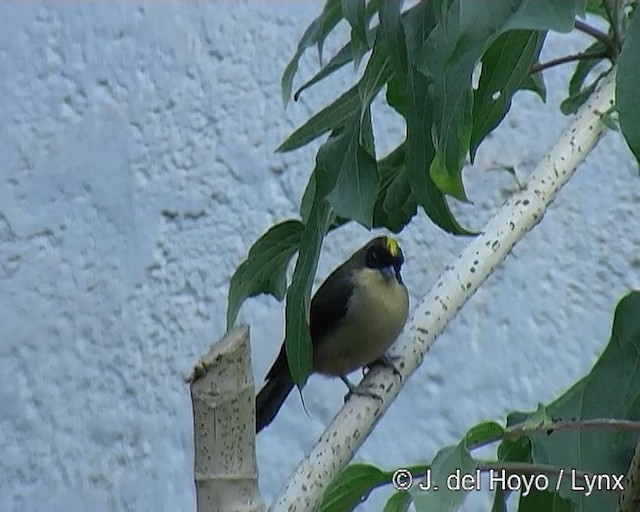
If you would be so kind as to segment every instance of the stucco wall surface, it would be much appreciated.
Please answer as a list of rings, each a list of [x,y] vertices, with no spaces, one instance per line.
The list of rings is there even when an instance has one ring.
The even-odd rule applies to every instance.
[[[353,77],[350,67],[284,110],[279,93],[279,77],[305,26],[320,12],[320,1],[302,3],[90,2],[1,2],[0,7],[0,245],[0,511],[194,511],[190,402],[183,378],[206,347],[223,333],[229,277],[257,236],[276,221],[294,216],[318,143],[289,155],[272,152],[297,124],[344,89]],[[456,317],[360,452],[359,458],[388,468],[432,457],[438,448],[455,441],[473,423],[553,399],[589,368],[607,340],[614,304],[627,289],[639,286],[640,188],[637,169],[620,137],[611,132],[561,193],[548,214]],[[467,226],[480,229],[491,212],[518,186],[507,173],[488,170],[499,165],[514,166],[523,179],[558,135],[566,120],[558,112],[568,68],[548,73],[549,102],[545,105],[528,93],[518,96],[508,120],[489,140],[464,174],[473,205],[453,205]],[[344,395],[343,384],[312,378],[304,394],[309,417],[293,393],[273,425],[258,438],[261,486],[268,502],[338,409]],[[414,304],[466,242],[437,231],[422,215],[400,236],[407,259],[405,274]],[[282,340],[283,306],[270,298],[257,298],[244,306],[239,319],[251,325],[256,380],[260,383]],[[338,263],[372,235],[355,225],[327,237],[316,284]],[[380,103],[375,110],[379,150],[383,153],[402,137],[402,123]],[[577,50],[585,38],[552,36],[546,57]],[[301,76],[310,77],[318,64],[313,54],[301,62]],[[483,510],[484,498],[474,495],[464,507],[468,511]],[[380,491],[363,510],[379,510],[386,491]]]

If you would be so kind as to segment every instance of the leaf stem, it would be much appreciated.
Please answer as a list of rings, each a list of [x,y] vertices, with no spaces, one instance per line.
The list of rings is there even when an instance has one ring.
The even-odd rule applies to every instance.
[[[578,429],[589,429],[593,428],[598,429],[612,429],[637,432],[640,432],[640,421],[613,419],[608,419],[605,418],[601,419],[579,420],[576,419],[564,420],[557,420],[553,422],[548,426],[541,427],[537,430],[545,430],[549,434],[557,430]]]
[[[602,51],[584,52],[565,56],[542,63],[535,64],[531,67],[530,74],[534,74],[543,70],[567,63],[581,60],[600,59],[610,57],[608,50],[601,50]]]
[[[479,468],[481,472],[497,471],[504,471],[510,474],[545,474],[553,476],[558,476],[566,473],[570,473],[576,478],[584,481],[589,474],[585,472],[573,469],[571,470],[563,467],[551,465],[523,463],[519,462],[499,462],[495,463],[492,462],[483,464]]]
[[[542,424],[539,426],[527,427],[525,422],[506,429],[503,434],[497,435],[477,443],[470,444],[467,448],[470,450],[474,450],[504,439],[511,438],[515,438],[532,433],[544,431],[551,435],[553,432],[561,430],[598,429],[611,429],[635,432],[640,432],[640,421],[623,420],[617,419],[600,418],[598,419],[580,420],[576,419],[562,420],[557,420]]]
[[[590,36],[605,45],[608,50],[608,55],[613,61],[619,53],[619,44],[614,32],[614,40],[608,35],[592,26],[580,20],[576,19],[574,25],[576,29]],[[611,21],[612,28],[615,22]],[[606,0],[604,0],[604,4],[606,5]]]

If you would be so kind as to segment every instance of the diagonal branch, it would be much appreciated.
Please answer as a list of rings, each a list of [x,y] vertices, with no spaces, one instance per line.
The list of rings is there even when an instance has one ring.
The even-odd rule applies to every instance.
[[[530,74],[534,74],[543,70],[567,63],[582,60],[591,60],[607,58],[609,55],[605,49],[600,51],[586,52],[564,56],[545,62],[536,64],[531,67]]]
[[[382,401],[362,396],[353,396],[341,409],[308,455],[298,466],[288,480],[270,510],[292,512],[312,510],[318,505],[327,486],[346,465],[368,436],[375,424],[397,396],[408,377],[417,369],[436,338],[461,308],[525,234],[538,223],[562,186],[570,179],[577,167],[595,146],[605,130],[600,116],[613,105],[614,77],[613,71],[604,79],[586,104],[582,106],[557,141],[530,176],[524,189],[512,195],[488,223],[483,233],[472,241],[454,263],[446,268],[438,281],[422,300],[411,318],[405,333],[393,346],[389,355],[396,360],[403,379],[399,379],[391,369],[376,367],[369,372],[361,384],[376,390]]]

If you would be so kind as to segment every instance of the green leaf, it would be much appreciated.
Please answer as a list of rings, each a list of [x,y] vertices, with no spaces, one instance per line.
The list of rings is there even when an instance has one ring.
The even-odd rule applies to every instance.
[[[603,5],[603,0],[586,0],[585,11],[589,13],[599,15],[606,18],[606,11]]]
[[[417,512],[452,512],[457,510],[466,496],[466,490],[452,490],[447,484],[447,477],[457,472],[461,475],[474,474],[479,465],[470,455],[463,441],[457,445],[444,448],[438,452],[431,466],[431,481],[432,485],[430,490],[421,490],[415,483],[409,491],[411,495]]]
[[[526,496],[521,495],[518,507],[518,512],[573,512],[577,510],[575,505],[571,500],[563,498],[557,493],[543,490],[538,490],[534,486]]]
[[[533,92],[538,95],[543,102],[546,102],[546,87],[544,83],[544,79],[542,73],[535,73],[527,76],[522,83],[520,87],[521,90],[527,90]]]
[[[532,414],[527,416],[527,417],[522,423],[524,429],[540,429],[549,428],[552,426],[553,422],[552,418],[549,414],[547,407],[544,406],[544,404],[538,404],[537,410]]]
[[[365,10],[366,4],[365,0],[341,0],[342,9],[343,15],[350,25],[352,29],[352,44],[355,37],[362,44],[367,47],[367,23],[365,15]]]
[[[395,471],[383,471],[376,467],[368,464],[357,463],[350,465],[337,475],[327,488],[323,496],[320,508],[320,512],[345,512],[352,511],[365,500],[373,490],[384,485],[391,483]],[[412,475],[423,475],[427,469],[427,465],[414,465],[406,468]],[[402,508],[385,508],[385,512],[402,511]],[[395,499],[396,504],[400,506],[401,500]],[[408,493],[403,493],[408,497]]]
[[[527,436],[517,437],[510,436],[503,439],[498,447],[497,454],[498,460],[504,462],[515,462],[532,463],[531,448],[531,442]],[[547,421],[546,410],[539,406],[537,411],[530,418],[529,415],[521,413],[513,413],[508,416],[507,423],[509,427],[515,424],[523,424],[529,420],[531,422],[526,424],[532,427],[542,424]],[[507,512],[506,500],[512,492],[510,490],[497,487],[495,491],[494,504],[493,502],[492,512]]]
[[[355,67],[358,67],[362,58],[369,50],[367,38],[367,23],[365,11],[366,7],[366,0],[341,0],[343,13],[344,16],[352,27],[350,40],[352,52],[352,57]]]
[[[467,447],[471,447],[474,445],[481,444],[489,440],[500,438],[505,432],[504,427],[493,421],[488,421],[476,425],[467,431],[464,440]]]
[[[430,174],[440,190],[461,200],[466,200],[461,175],[462,166],[470,144],[472,129],[472,108],[473,100],[471,84],[472,75],[477,62],[487,46],[497,37],[508,28],[511,21],[526,2],[519,0],[479,0],[472,2],[452,2],[444,22],[435,26],[423,46],[414,57],[419,71],[431,81],[434,113],[433,138],[436,152],[430,167]]]
[[[407,512],[411,503],[411,496],[408,492],[404,491],[395,491],[389,498],[386,503],[384,507],[383,512]]]
[[[523,462],[528,463],[532,462],[531,449],[531,441],[525,436],[520,437],[508,437],[503,440],[498,447],[498,460],[505,462]]]
[[[446,231],[453,234],[471,234],[456,221],[453,216],[443,194],[434,183],[428,171],[435,154],[431,136],[431,130],[433,105],[428,93],[429,82],[410,66],[407,83],[407,111],[406,170],[413,197],[432,221]]]
[[[352,59],[354,63],[354,70],[358,69],[365,55],[369,52],[370,48],[360,42],[359,38],[353,38],[353,34],[352,36],[351,44],[352,50]]]
[[[405,35],[402,20],[401,11],[403,0],[386,0],[381,3],[379,12],[381,32],[388,50],[388,53],[391,58],[391,65],[395,75],[400,82],[402,87],[404,87],[404,82],[407,71],[407,55]]]
[[[357,69],[361,58],[367,53],[369,47],[367,42],[367,45],[359,44],[352,46],[352,41],[349,41],[346,45],[341,48],[328,63],[321,68],[320,71],[298,89],[293,96],[296,102],[303,91],[327,77],[351,61],[355,61]],[[378,0],[372,0],[366,5],[365,22],[367,26],[372,18],[378,10]],[[366,41],[374,41],[378,27],[377,26],[367,30]]]
[[[300,208],[300,214],[304,223],[306,224],[315,200],[316,182],[316,174],[318,171],[317,165],[312,172],[304,192]],[[334,213],[327,232],[329,232],[349,222],[352,219],[336,216]]]
[[[587,59],[578,62],[569,84],[569,96],[561,102],[560,109],[565,115],[570,115],[576,113],[579,108],[587,101],[589,97],[595,90],[600,80],[604,77],[606,73],[602,73],[591,82],[588,86],[583,89],[582,87],[586,79],[595,67],[605,59]],[[596,42],[585,51],[589,53],[605,49],[605,47],[601,42]]]
[[[516,438],[508,437],[502,441],[498,447],[498,460],[505,462],[520,462],[529,463],[532,461],[531,454],[531,441],[526,437],[520,437]],[[506,500],[511,493],[508,489],[496,487],[494,501],[492,508],[492,512],[507,512]]]
[[[379,179],[373,144],[373,135],[369,109],[367,108],[362,126],[359,125],[358,119],[354,117],[348,125],[342,130],[335,132],[323,146],[317,155],[318,170],[323,174],[330,190],[326,197],[337,215],[355,220],[366,227],[371,228],[373,221],[373,211],[378,191]]]
[[[282,152],[294,150],[306,144],[328,132],[344,125],[347,118],[354,112],[359,110],[362,114],[368,103],[360,101],[361,86],[364,91],[364,98],[370,98],[369,102],[376,96],[380,89],[394,75],[387,65],[381,66],[380,61],[388,57],[387,51],[381,47],[376,61],[367,67],[363,76],[360,81],[331,104],[320,111],[292,133],[276,151]],[[317,82],[348,62],[345,47],[327,65],[326,73],[321,72],[304,85],[296,94],[300,93],[303,89]],[[411,25],[416,25],[422,20],[421,16],[424,9],[422,2],[402,14],[402,20]],[[369,33],[370,40],[374,36],[378,41],[376,26]],[[367,7],[375,6],[378,2],[370,2]],[[371,11],[367,11],[367,16],[373,15],[374,7]]]
[[[300,213],[302,220],[306,225],[313,205],[315,201],[316,181],[316,174],[318,171],[316,166],[311,174],[304,192],[301,202],[300,209]]]
[[[358,43],[352,46],[352,41],[350,41],[345,45],[310,79],[295,92],[293,98],[296,102],[300,98],[300,94],[305,90],[323,80],[350,62],[355,61],[356,68],[359,66],[360,60],[369,50],[369,46]],[[365,16],[365,22],[367,27],[372,18],[378,10],[378,0],[372,0],[367,4]],[[378,27],[374,27],[367,30],[367,41],[374,41]]]
[[[454,108],[451,116],[443,115],[440,126],[445,136],[441,138],[436,138],[437,149],[429,169],[430,174],[437,187],[446,194],[450,195],[461,201],[468,201],[462,179],[462,169],[469,146],[472,126],[472,90],[467,90],[459,99],[459,108]],[[443,92],[451,87],[444,86]]]
[[[327,0],[323,12],[324,16],[321,17],[316,45],[318,53],[318,59],[321,65],[323,61],[323,49],[326,38],[335,27],[339,21],[343,18],[341,10],[339,6],[339,0]]]
[[[494,494],[494,500],[492,505],[491,512],[509,512],[507,507],[506,500],[511,492],[503,490],[501,487],[497,487]]]
[[[570,96],[561,102],[560,107],[561,112],[566,115],[570,115],[575,114],[578,110],[588,99],[597,87],[600,80],[606,76],[606,73],[601,73],[589,86]]]
[[[360,81],[331,104],[313,116],[299,128],[294,131],[276,151],[283,152],[290,151],[300,147],[331,130],[344,126],[351,115],[357,111],[363,119],[371,102],[390,78],[392,74],[387,53],[383,45],[376,44],[371,57]]]
[[[577,94],[581,88],[589,74],[603,59],[586,59],[578,61],[578,62],[569,83],[569,95],[571,96]],[[605,45],[601,42],[597,41],[586,49],[584,53],[589,53],[598,52],[606,49]]]
[[[406,26],[410,62],[428,79],[433,120],[431,129],[426,131],[432,136],[435,152],[429,167],[431,177],[441,191],[462,200],[466,199],[461,176],[462,167],[471,142],[472,104],[471,79],[476,63],[485,50],[500,34],[513,29],[544,30],[551,28],[564,30],[572,27],[575,14],[582,12],[581,2],[577,0],[540,0],[532,3],[521,0],[479,0],[464,2],[454,0],[434,6],[438,13],[435,17],[440,20],[422,44],[414,44],[415,38]],[[427,33],[413,29],[413,34]]]
[[[375,228],[384,227],[395,233],[399,233],[406,224],[416,215],[417,205],[412,195],[405,166],[405,146],[404,142],[378,163],[380,182],[373,215],[373,224]]]
[[[463,488],[456,490],[450,489],[446,478],[456,473],[461,477],[465,475],[472,475],[477,485],[479,473],[475,472],[480,466],[479,462],[472,458],[469,449],[495,440],[505,433],[504,427],[493,421],[488,421],[476,425],[469,429],[462,440],[458,445],[445,448],[439,451],[430,467],[431,478],[433,486],[431,490],[425,491],[414,485],[410,491],[417,511],[454,511],[458,509],[465,497],[467,492]],[[462,483],[454,479],[451,484]]]
[[[314,45],[317,45],[321,61],[322,48],[325,40],[328,35],[342,18],[342,12],[340,0],[327,0],[322,12],[309,26],[303,35],[298,45],[297,51],[289,63],[286,67],[281,81],[282,95],[284,103],[287,104],[291,96],[293,80],[298,68],[299,61],[306,49]]]
[[[343,470],[330,484],[324,494],[320,508],[320,512],[344,512],[351,511],[363,501],[370,493],[374,489],[389,482],[390,478],[388,472],[384,472],[376,467],[368,464],[352,464]]]
[[[584,0],[536,0],[535,2],[529,1],[523,3],[521,8],[518,12],[508,23],[508,28],[515,28],[531,30],[550,30],[558,32],[570,32],[574,27],[574,21],[576,16],[582,16],[584,13]]]
[[[403,165],[395,176],[389,187],[382,203],[382,208],[384,212],[386,220],[383,226],[395,233],[399,233],[417,213],[417,205],[412,195],[407,173],[405,165]]]
[[[388,82],[392,75],[392,69],[390,65],[388,52],[379,31],[372,53],[364,73],[358,85],[361,105],[361,122],[375,97],[384,85]]]
[[[359,113],[361,103],[357,84],[343,94],[336,100],[313,116],[297,129],[278,147],[276,151],[281,152],[291,151],[307,144],[313,140],[332,130],[340,127],[344,125],[349,117],[355,113]]]
[[[347,64],[354,59],[354,51],[350,41],[338,51],[330,61],[326,64],[309,80],[300,87],[294,94],[294,101],[298,101],[300,95],[303,91],[327,77]]]
[[[636,406],[640,397],[640,333],[640,292],[632,292],[619,302],[614,315],[612,333],[609,343],[589,374],[579,381],[559,398],[547,407],[546,414],[556,419],[578,418],[583,419],[605,418],[632,419],[638,413]],[[557,430],[549,435],[545,431],[528,434],[532,444],[533,463],[548,464],[600,474],[625,474],[637,440],[637,434],[603,429]],[[577,505],[577,509],[584,512],[614,510],[618,493],[594,490],[587,498],[584,492],[571,492],[567,485],[563,485],[560,492],[563,497],[570,497]],[[565,483],[571,478],[567,475]]]
[[[311,290],[317,267],[321,246],[332,215],[331,206],[320,196],[315,199],[310,211],[300,241],[300,248],[291,283],[286,296],[286,303],[285,316],[286,320],[285,335],[285,348],[292,378],[300,390],[306,382],[311,369],[312,351],[308,318]]]
[[[395,74],[387,84],[386,100],[388,105],[405,118],[407,117],[407,95],[405,79],[399,79]]]
[[[640,96],[638,92],[638,85],[640,81],[640,15],[638,9],[636,9],[630,23],[618,62],[618,69],[616,77],[616,106],[619,113],[619,122],[620,128],[628,144],[639,163],[640,161],[640,116]]]
[[[477,149],[486,136],[497,127],[510,109],[513,95],[521,88],[523,83],[530,75],[531,66],[536,62],[546,35],[546,32],[515,30],[504,33],[496,39],[483,56],[482,61],[482,70],[478,86],[474,92],[473,111],[473,126],[470,145],[471,160],[474,160]]]
[[[234,325],[241,305],[247,298],[265,293],[270,294],[280,301],[284,298],[286,290],[286,271],[291,259],[298,249],[301,240],[304,227],[300,221],[289,220],[278,224],[271,228],[253,244],[246,259],[237,269],[231,279],[228,298],[227,319],[227,329],[231,329]]]

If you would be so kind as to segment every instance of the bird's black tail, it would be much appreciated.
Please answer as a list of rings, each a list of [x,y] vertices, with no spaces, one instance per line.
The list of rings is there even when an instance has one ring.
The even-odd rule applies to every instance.
[[[256,397],[256,434],[272,422],[294,385],[288,371],[283,371],[268,379],[266,383]]]

